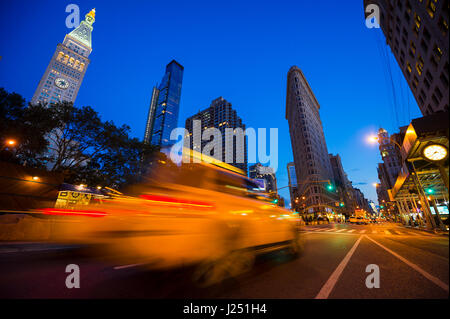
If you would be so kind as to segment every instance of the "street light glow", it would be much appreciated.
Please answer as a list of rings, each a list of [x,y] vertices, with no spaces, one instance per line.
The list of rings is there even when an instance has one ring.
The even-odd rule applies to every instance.
[[[372,135],[368,137],[367,140],[368,142],[373,144],[374,143],[378,142],[378,137],[376,135]]]

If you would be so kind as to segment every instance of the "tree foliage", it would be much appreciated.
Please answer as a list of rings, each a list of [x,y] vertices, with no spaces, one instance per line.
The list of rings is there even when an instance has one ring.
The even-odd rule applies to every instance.
[[[89,106],[78,108],[69,102],[61,102],[47,106],[42,104],[25,106],[25,100],[19,95],[14,93],[10,94],[0,88],[0,135],[4,141],[8,138],[13,138],[17,140],[17,147],[9,160],[21,164],[37,167],[46,167],[49,171],[61,172],[65,173],[67,183],[81,183],[93,186],[98,185],[120,188],[131,183],[137,182],[145,171],[148,160],[157,149],[129,136],[130,127],[126,125],[118,127],[111,121],[102,121],[98,113]]]

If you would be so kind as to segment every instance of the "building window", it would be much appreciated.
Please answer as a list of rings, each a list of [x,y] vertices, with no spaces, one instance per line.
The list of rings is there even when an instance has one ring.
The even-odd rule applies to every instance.
[[[415,55],[416,51],[416,47],[414,42],[412,40],[410,43],[410,51],[411,51],[413,56]]]
[[[434,45],[434,47],[433,51],[436,57],[437,57],[437,61],[441,61],[440,60],[443,54],[442,50],[436,45]]]
[[[418,74],[421,75],[423,71],[424,62],[421,56],[420,55],[416,63],[416,69]]]
[[[443,36],[446,36],[448,32],[448,22],[441,16],[438,23],[439,27],[439,29],[440,29]]]
[[[418,78],[415,76],[414,75],[413,84],[414,89],[417,89],[418,83]]]
[[[413,30],[415,31],[416,35],[418,35],[421,25],[421,20],[420,16],[415,13],[414,26]]]
[[[442,83],[445,86],[443,87],[448,87],[449,83],[448,79],[447,78],[444,73],[441,73],[440,79]]]
[[[430,87],[430,84],[427,78],[424,79],[424,84],[427,89],[431,88]]]
[[[439,101],[441,100],[443,96],[441,92],[438,87],[435,87],[435,93],[439,100]]]
[[[431,18],[435,18],[434,17],[436,11],[436,8],[437,0],[428,0],[427,4],[426,9],[428,13]]]
[[[431,37],[431,36],[426,27],[424,27],[423,30],[423,35],[425,39],[425,40],[429,41]]]
[[[422,39],[421,42],[421,46],[425,54],[427,53],[428,49],[428,47],[425,41]]]

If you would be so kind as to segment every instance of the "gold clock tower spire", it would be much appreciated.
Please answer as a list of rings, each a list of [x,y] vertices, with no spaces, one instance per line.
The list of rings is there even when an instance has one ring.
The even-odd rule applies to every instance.
[[[92,38],[93,24],[95,21],[95,8],[85,15],[85,20],[81,21],[79,25],[65,36],[63,43],[58,44],[55,52],[43,76],[40,81],[31,101],[33,103],[47,103],[49,104],[64,101],[74,102],[76,98],[87,68],[90,62],[89,57],[92,50]]]

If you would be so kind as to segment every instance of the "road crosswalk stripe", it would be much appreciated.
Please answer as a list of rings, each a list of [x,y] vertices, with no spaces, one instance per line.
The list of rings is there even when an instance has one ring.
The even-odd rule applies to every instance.
[[[346,230],[344,229],[340,229],[342,230],[338,230],[335,232],[342,232]]]
[[[361,230],[360,233],[365,233],[367,231],[365,230]]]
[[[384,230],[385,233],[389,235],[390,234],[391,234],[388,230]]]
[[[377,233],[377,230],[372,230],[372,233]]]
[[[327,231],[328,232],[336,230],[334,229],[329,229],[325,231]]]
[[[348,230],[348,232],[354,232],[355,230],[353,228],[352,230]]]

